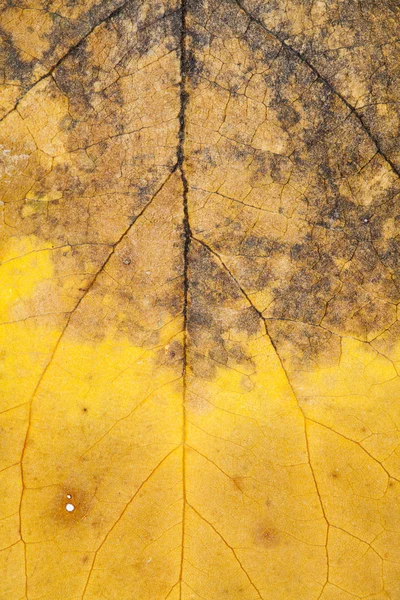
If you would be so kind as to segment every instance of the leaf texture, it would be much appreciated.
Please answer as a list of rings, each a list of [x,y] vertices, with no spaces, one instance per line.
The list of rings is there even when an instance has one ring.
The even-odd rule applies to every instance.
[[[0,416],[0,600],[344,600],[395,600],[400,598],[400,501],[399,258],[399,171],[397,90],[399,9],[393,2],[216,0],[91,1],[26,0],[5,3],[1,13],[0,180],[2,211],[0,294],[1,411]]]

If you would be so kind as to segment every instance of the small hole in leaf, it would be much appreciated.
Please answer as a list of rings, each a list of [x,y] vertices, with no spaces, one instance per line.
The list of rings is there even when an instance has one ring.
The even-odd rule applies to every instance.
[[[129,265],[131,263],[131,259],[128,257],[127,257],[123,259],[123,263],[126,265]]]
[[[71,503],[67,503],[65,507],[67,511],[71,513],[72,512],[75,510],[75,506]]]

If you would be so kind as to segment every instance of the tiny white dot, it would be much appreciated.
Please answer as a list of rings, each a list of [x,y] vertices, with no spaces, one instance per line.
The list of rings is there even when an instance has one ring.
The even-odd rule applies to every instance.
[[[68,512],[73,512],[75,510],[75,506],[71,503],[67,503],[65,507]]]
[[[72,498],[71,494],[67,494],[66,496],[69,500],[70,499]]]

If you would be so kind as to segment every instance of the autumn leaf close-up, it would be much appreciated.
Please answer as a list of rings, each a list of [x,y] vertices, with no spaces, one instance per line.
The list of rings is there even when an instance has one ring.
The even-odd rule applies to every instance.
[[[400,600],[400,161],[400,3],[393,0],[0,0],[0,600]]]

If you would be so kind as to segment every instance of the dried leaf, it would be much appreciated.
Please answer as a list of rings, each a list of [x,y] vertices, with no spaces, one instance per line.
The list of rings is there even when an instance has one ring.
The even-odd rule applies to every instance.
[[[0,272],[1,434],[0,600],[259,600],[394,600],[399,597],[400,465],[399,300],[399,168],[398,70],[399,8],[389,0],[364,3],[240,0],[88,1],[6,2],[1,15],[0,184],[3,216]]]

